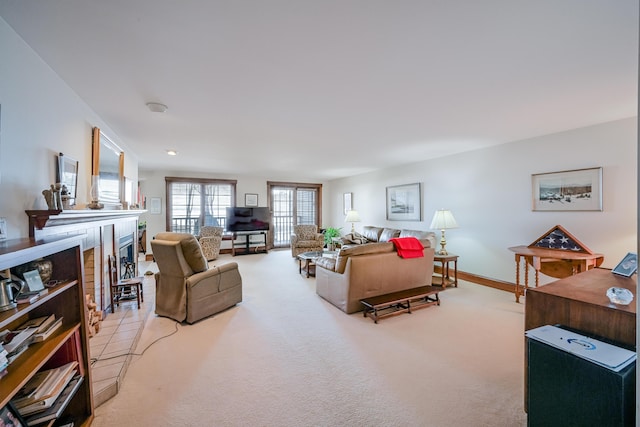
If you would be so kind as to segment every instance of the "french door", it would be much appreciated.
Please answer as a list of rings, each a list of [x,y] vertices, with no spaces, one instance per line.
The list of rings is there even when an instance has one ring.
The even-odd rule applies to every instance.
[[[268,182],[269,204],[272,217],[272,223],[273,227],[270,234],[271,243],[272,247],[289,247],[294,225],[303,224],[313,224],[320,227],[321,221],[321,216],[322,184],[310,184],[275,182]]]

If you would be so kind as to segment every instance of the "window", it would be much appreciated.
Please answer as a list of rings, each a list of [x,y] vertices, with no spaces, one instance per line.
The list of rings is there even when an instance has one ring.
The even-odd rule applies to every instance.
[[[198,235],[202,226],[225,226],[226,218],[226,208],[235,206],[236,180],[221,180],[186,178],[166,177],[167,201],[167,225],[168,231],[189,233]]]

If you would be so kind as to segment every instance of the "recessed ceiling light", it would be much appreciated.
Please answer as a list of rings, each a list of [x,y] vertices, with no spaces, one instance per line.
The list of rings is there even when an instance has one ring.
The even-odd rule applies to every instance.
[[[175,150],[166,150],[167,154],[171,156],[175,156],[179,153]]]
[[[148,102],[146,105],[149,109],[152,112],[163,113],[167,111],[168,107],[165,105],[161,103],[152,102]]]

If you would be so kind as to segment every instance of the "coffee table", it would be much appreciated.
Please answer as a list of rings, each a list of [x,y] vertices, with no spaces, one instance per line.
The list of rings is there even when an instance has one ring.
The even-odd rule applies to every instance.
[[[307,279],[309,276],[315,277],[315,261],[316,259],[324,256],[329,257],[335,257],[338,251],[311,251],[309,252],[305,252],[300,254],[296,257],[299,262],[299,274],[302,274],[303,270],[306,274]]]
[[[312,251],[310,252],[304,252],[295,257],[298,258],[298,273],[302,274],[303,270],[306,274],[307,272],[307,277],[311,276],[316,277],[316,265],[314,261],[322,256],[322,251]],[[304,267],[301,265],[304,261]]]

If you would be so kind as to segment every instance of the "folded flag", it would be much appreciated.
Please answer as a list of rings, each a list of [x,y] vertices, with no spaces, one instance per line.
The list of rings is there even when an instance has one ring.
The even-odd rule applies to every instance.
[[[414,237],[404,237],[400,238],[393,238],[389,240],[394,243],[399,256],[403,258],[416,258],[424,256],[422,243],[418,239]]]

